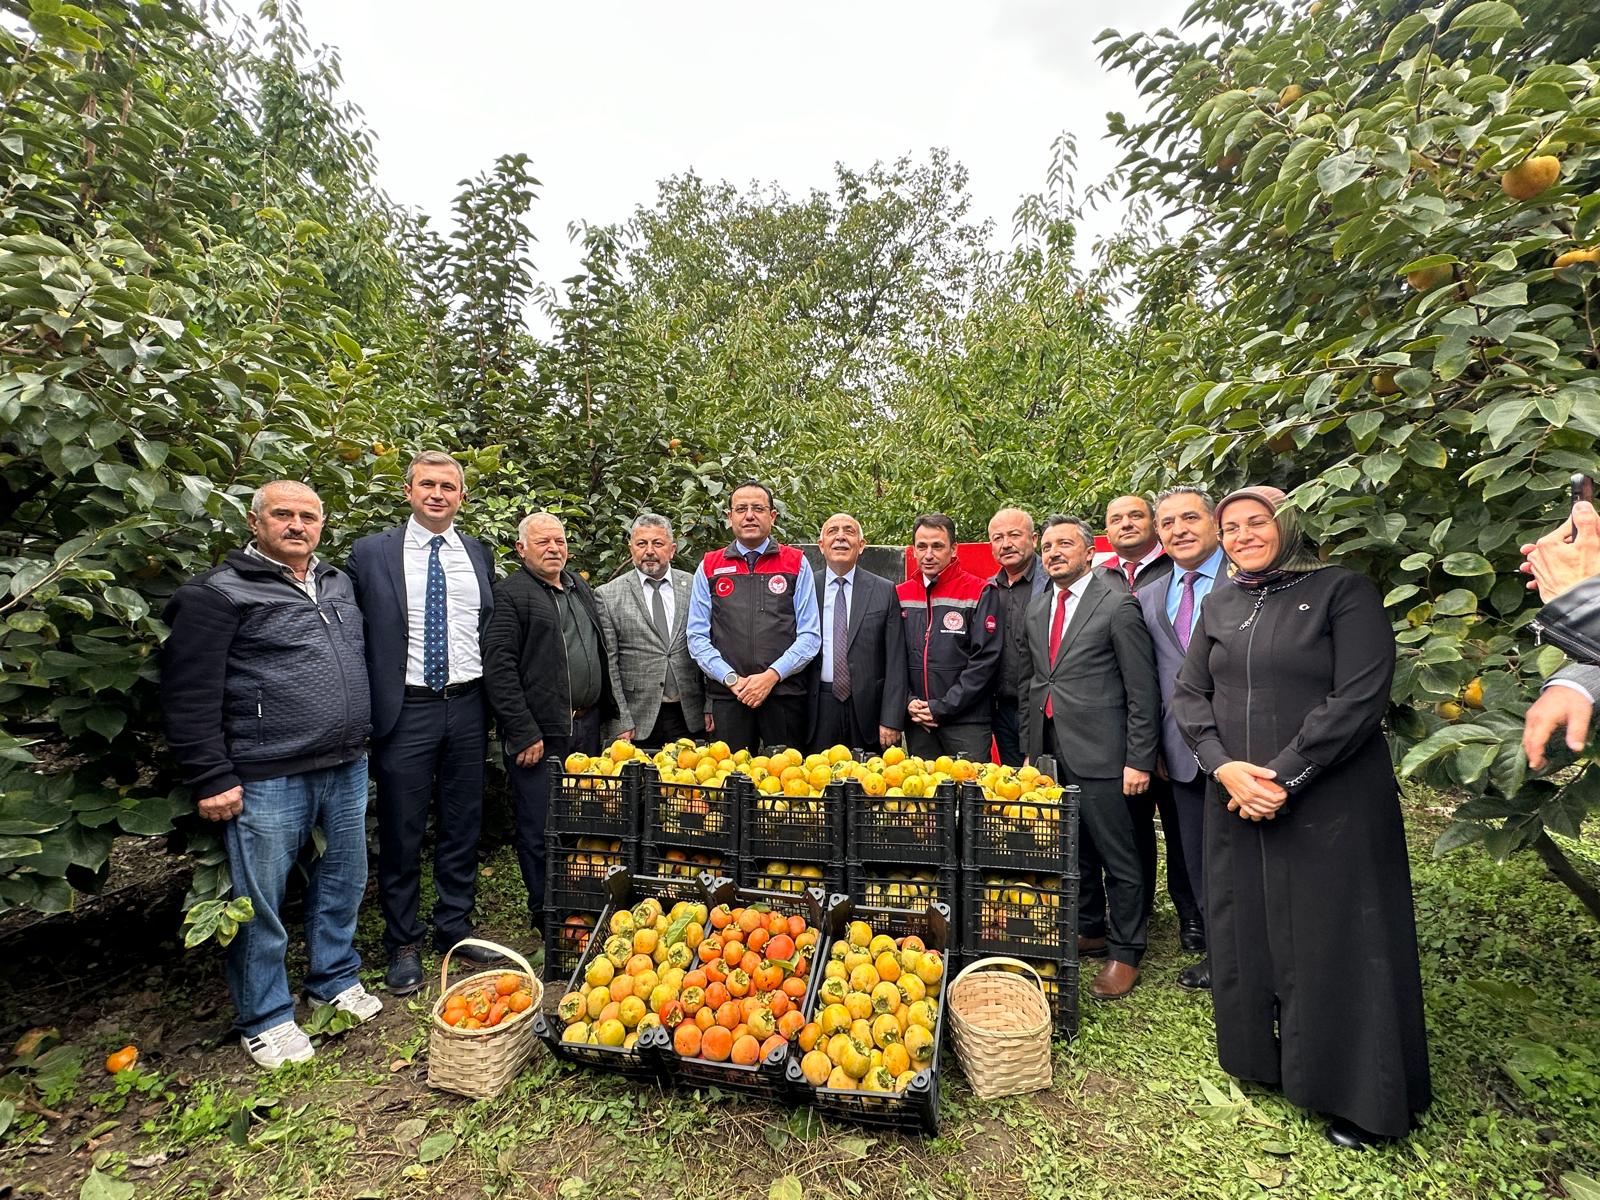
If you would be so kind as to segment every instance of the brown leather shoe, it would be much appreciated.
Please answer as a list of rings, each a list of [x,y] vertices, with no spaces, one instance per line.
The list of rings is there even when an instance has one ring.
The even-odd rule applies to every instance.
[[[1091,996],[1101,1000],[1114,1000],[1126,997],[1136,984],[1140,974],[1139,969],[1129,964],[1114,960],[1109,962],[1096,975],[1090,986]]]
[[[1077,939],[1077,947],[1080,957],[1106,957],[1108,950],[1108,942],[1106,937],[1087,937],[1080,934]]]

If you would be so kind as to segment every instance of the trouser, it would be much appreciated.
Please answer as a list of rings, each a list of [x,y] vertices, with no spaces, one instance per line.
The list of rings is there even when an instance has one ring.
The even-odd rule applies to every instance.
[[[853,697],[839,700],[832,694],[830,682],[823,682],[820,689],[813,727],[815,731],[810,749],[814,752],[820,752],[840,744],[848,748],[875,751],[879,748],[877,727],[867,731],[860,729],[856,717]]]
[[[1166,846],[1167,874],[1167,892],[1174,906],[1180,927],[1204,924],[1185,857],[1184,835],[1178,810],[1175,804],[1171,782],[1152,773],[1148,790],[1144,795],[1127,797],[1133,816],[1147,894],[1147,908],[1153,907],[1157,875],[1157,839],[1154,826],[1155,817],[1159,814]]]
[[[1018,697],[997,697],[994,701],[992,715],[993,736],[1000,763],[1018,768],[1024,763],[1024,756],[1021,745],[1020,715]]]
[[[662,701],[652,728],[647,731],[636,731],[634,740],[637,745],[658,748],[669,742],[685,737],[697,740],[704,730],[703,719],[700,714],[695,714],[698,719],[691,723],[682,703],[678,701]]]
[[[254,919],[241,923],[227,950],[226,976],[237,1013],[237,1028],[248,1037],[294,1018],[294,1001],[288,985],[285,961],[287,936],[280,912],[290,871],[318,828],[325,840],[322,852],[310,861],[303,909],[309,966],[304,986],[316,998],[329,1000],[358,981],[360,959],[353,945],[359,906],[367,881],[365,816],[368,802],[368,763],[365,757],[345,765],[243,784],[243,809],[222,830],[235,897],[249,896],[254,906]]]
[[[546,902],[546,830],[552,766],[563,762],[570,753],[598,754],[600,746],[600,721],[598,709],[593,708],[575,720],[570,735],[545,736],[543,756],[536,765],[525,767],[517,764],[513,755],[506,753],[505,763],[513,798],[516,852],[527,893],[527,903],[531,922],[541,926]]]
[[[1196,911],[1203,923],[1205,901],[1203,859],[1204,833],[1204,815],[1207,779],[1204,774],[1197,774],[1195,778],[1187,782],[1174,779],[1170,781],[1174,807],[1181,840],[1181,854],[1196,906]],[[1171,843],[1169,839],[1169,882],[1172,869]]]
[[[384,942],[389,949],[422,943],[426,931],[419,915],[422,852],[430,812],[436,808],[433,882],[436,895],[432,916],[435,946],[444,949],[471,934],[483,800],[486,748],[486,709],[481,688],[450,697],[406,697],[393,731],[374,745],[373,764],[377,782],[380,904],[385,923]]]
[[[1136,834],[1137,821],[1123,793],[1121,777],[1112,779],[1078,777],[1056,752],[1053,726],[1046,723],[1044,752],[1057,756],[1059,783],[1076,785],[1080,788],[1079,899],[1079,932],[1085,937],[1106,937],[1110,959],[1138,966],[1146,947],[1149,910],[1143,864]]]
[[[906,747],[909,754],[926,759],[947,755],[953,758],[963,758],[976,762],[991,762],[991,731],[988,723],[941,724],[932,730],[909,720],[905,733]]]
[[[802,694],[774,694],[769,695],[762,705],[752,709],[731,696],[713,698],[714,734],[717,739],[726,742],[732,750],[764,751],[773,747],[800,748],[804,744],[806,732],[807,698]]]

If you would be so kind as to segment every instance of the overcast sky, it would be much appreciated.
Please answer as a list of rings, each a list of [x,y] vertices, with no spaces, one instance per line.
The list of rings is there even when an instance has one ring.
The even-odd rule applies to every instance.
[[[540,279],[552,283],[573,272],[579,258],[565,232],[571,222],[611,223],[654,198],[656,180],[692,168],[707,179],[775,181],[792,194],[830,185],[836,160],[858,167],[943,145],[970,170],[974,217],[993,219],[1003,242],[1019,197],[1042,186],[1053,139],[1064,130],[1077,135],[1084,183],[1098,181],[1120,157],[1104,136],[1107,111],[1140,111],[1131,80],[1100,68],[1093,39],[1107,25],[1124,32],[1175,26],[1188,0],[992,0],[778,4],[585,2],[302,0],[311,41],[339,48],[347,97],[360,106],[377,137],[381,185],[395,200],[447,220],[458,181],[484,169],[501,153],[526,152],[543,187],[531,217]]]

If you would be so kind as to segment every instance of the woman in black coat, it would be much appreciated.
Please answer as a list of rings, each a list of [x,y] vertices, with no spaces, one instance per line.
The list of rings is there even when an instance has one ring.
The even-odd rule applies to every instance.
[[[1218,504],[1215,514],[1234,574],[1207,596],[1174,691],[1174,716],[1211,783],[1204,820],[1207,918],[1219,1062],[1231,1075],[1280,1088],[1291,1103],[1330,1115],[1328,1138],[1347,1147],[1405,1134],[1431,1097],[1409,869],[1395,776],[1381,726],[1394,669],[1394,637],[1375,586],[1366,578],[1317,560],[1277,488],[1257,487],[1235,492]]]

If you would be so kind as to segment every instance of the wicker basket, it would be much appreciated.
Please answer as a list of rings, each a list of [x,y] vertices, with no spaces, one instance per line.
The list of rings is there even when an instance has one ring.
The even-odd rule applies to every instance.
[[[975,1094],[984,1099],[1048,1089],[1052,1080],[1051,1043],[1052,1014],[1037,973],[1022,961],[999,956],[976,960],[961,971],[949,985],[946,1000],[953,1040],[964,1072]],[[1002,968],[1019,968],[1031,979]]]
[[[495,1098],[505,1090],[528,1062],[535,1041],[532,1017],[540,1008],[544,986],[525,959],[517,951],[491,942],[470,938],[462,940],[442,957],[440,994],[432,1009],[430,1028],[428,1086],[476,1099]],[[441,1017],[448,997],[508,972],[501,970],[481,971],[449,985],[448,970],[451,955],[463,945],[481,946],[512,960],[519,969],[534,1003],[513,1022],[483,1029],[468,1030],[447,1025]]]

